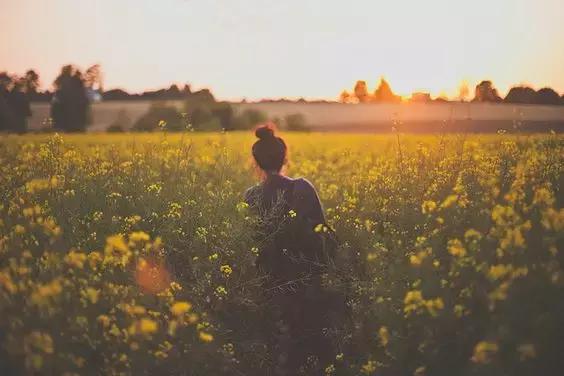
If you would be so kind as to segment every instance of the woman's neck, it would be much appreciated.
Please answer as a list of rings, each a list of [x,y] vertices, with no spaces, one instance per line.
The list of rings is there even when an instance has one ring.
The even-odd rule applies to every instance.
[[[283,176],[280,171],[276,171],[272,170],[273,171],[263,171],[264,175],[264,181],[268,181],[269,180],[278,178],[282,176]]]

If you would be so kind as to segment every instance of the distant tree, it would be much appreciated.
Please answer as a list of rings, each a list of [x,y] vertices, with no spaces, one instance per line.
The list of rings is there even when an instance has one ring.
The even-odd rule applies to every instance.
[[[30,98],[34,97],[37,93],[40,85],[39,74],[34,71],[35,70],[29,69],[31,70],[28,70],[23,78],[24,87],[24,91],[30,96]]]
[[[340,95],[339,98],[339,102],[342,103],[350,103],[352,99],[352,97],[350,93],[346,90],[343,90]]]
[[[467,82],[466,81],[462,81],[459,86],[458,91],[458,95],[457,97],[460,102],[466,102],[470,94],[470,89]]]
[[[552,88],[544,87],[546,88],[542,88],[536,92],[535,101],[535,103],[539,104],[556,105],[560,104],[560,97]]]
[[[19,133],[24,133],[27,129],[27,118],[31,116],[31,112],[29,100],[25,93],[25,79],[9,74],[6,72],[0,72],[0,130],[2,130]]]
[[[55,92],[51,108],[51,116],[53,119],[55,129],[71,132],[84,131],[87,125],[89,106],[89,100],[86,91],[85,79],[80,71],[75,67],[71,65],[66,65],[61,70],[59,75],[54,82]]]
[[[20,78],[15,80],[11,91],[8,97],[8,102],[12,115],[12,126],[10,130],[17,133],[25,133],[27,130],[27,118],[31,116],[30,100],[29,99],[25,92],[25,86],[26,82],[25,79]]]
[[[286,125],[286,129],[290,131],[299,131],[303,132],[305,131],[309,131],[310,129],[307,125],[306,119],[304,115],[299,113],[294,113],[296,114],[290,114],[285,116],[284,121]]]
[[[504,99],[504,102],[509,103],[517,103],[530,104],[535,103],[535,99],[537,94],[535,90],[529,87],[523,86],[519,86],[517,87],[512,87]]]
[[[229,103],[225,102],[217,103],[211,107],[211,112],[212,116],[218,120],[220,125],[222,129],[227,131],[234,130],[234,125],[233,121],[234,117],[234,112],[232,107]]]
[[[177,131],[184,130],[185,126],[182,118],[175,106],[168,105],[166,102],[154,102],[146,113],[135,122],[132,129],[136,131],[152,131],[160,129],[171,131]]]
[[[101,70],[101,66],[99,64],[95,64],[87,69],[84,76],[84,84],[87,88],[101,92],[103,91],[103,75]]]
[[[258,110],[252,109],[246,109],[236,116],[234,120],[234,129],[240,130],[251,129],[262,123],[267,122],[268,118],[266,114]]]
[[[134,96],[125,91],[121,89],[113,89],[111,90],[105,91],[102,95],[104,100],[125,100],[132,99]]]
[[[431,96],[429,93],[423,92],[415,92],[411,94],[410,102],[417,103],[427,103],[432,101]]]
[[[171,99],[171,100],[175,99],[179,99],[182,97],[181,92],[179,88],[176,84],[172,84],[169,88],[164,94],[163,96],[164,98],[162,99]]]
[[[214,120],[214,115],[212,111],[216,104],[215,99],[209,90],[205,89],[192,93],[184,103],[184,112],[186,113],[187,119],[193,130],[202,130],[211,128],[215,128],[217,124]]]
[[[354,95],[356,99],[357,99],[359,103],[364,103],[368,102],[370,98],[369,97],[366,81],[360,80],[356,82],[354,89]]]
[[[205,102],[209,103],[211,102],[215,102],[215,98],[209,89],[202,89],[200,90],[192,93],[190,97],[191,100],[195,102]]]
[[[182,90],[182,95],[185,97],[187,97],[191,95],[192,94],[191,87],[189,84],[185,84]]]
[[[401,101],[401,97],[394,94],[388,82],[383,78],[381,78],[379,84],[374,93],[373,100],[374,102],[385,103],[397,103]]]
[[[475,96],[473,100],[475,102],[501,102],[501,98],[498,94],[497,89],[494,88],[492,82],[488,80],[484,80],[477,85],[475,89]]]
[[[0,131],[6,131],[11,129],[13,122],[13,115],[12,111],[8,102],[11,88],[13,80],[11,76],[6,72],[0,72]]]

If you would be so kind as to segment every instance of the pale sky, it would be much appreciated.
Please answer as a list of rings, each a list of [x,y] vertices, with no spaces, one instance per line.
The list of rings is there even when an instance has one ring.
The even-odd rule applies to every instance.
[[[549,85],[562,94],[564,89],[564,0],[44,0],[0,0],[0,69],[23,74],[27,68],[35,68],[40,74],[44,88],[49,87],[63,64],[72,63],[84,68],[99,62],[104,72],[106,88],[120,87],[134,92],[188,82],[195,88],[208,87],[221,99],[279,97],[336,98],[342,89],[351,89],[357,79],[365,79],[372,91],[380,76],[385,76],[396,93],[406,95],[414,91],[429,91],[435,95],[442,92],[453,95],[462,79],[473,85],[480,79],[491,79],[503,95],[513,84],[526,83],[538,88]]]

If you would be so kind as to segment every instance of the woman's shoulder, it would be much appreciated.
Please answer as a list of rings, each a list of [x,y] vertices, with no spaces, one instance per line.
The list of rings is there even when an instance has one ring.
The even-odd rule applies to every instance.
[[[307,179],[303,177],[299,177],[294,179],[294,189],[295,193],[297,193],[302,196],[306,196],[316,192],[316,190],[313,184]]]
[[[314,189],[314,187],[312,183],[306,178],[302,177],[298,177],[293,179],[297,188],[306,189]]]
[[[255,185],[250,187],[244,192],[244,199],[246,203],[250,204],[256,201],[260,196],[262,191],[260,183]]]

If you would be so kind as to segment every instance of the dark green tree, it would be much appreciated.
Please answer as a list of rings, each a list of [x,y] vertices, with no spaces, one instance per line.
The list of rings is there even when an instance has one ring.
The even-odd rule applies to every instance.
[[[65,65],[62,69],[59,75],[54,82],[55,91],[51,109],[51,116],[54,122],[55,129],[67,132],[74,132],[85,131],[87,125],[88,113],[90,104],[86,91],[85,79],[80,70],[71,65]]]

